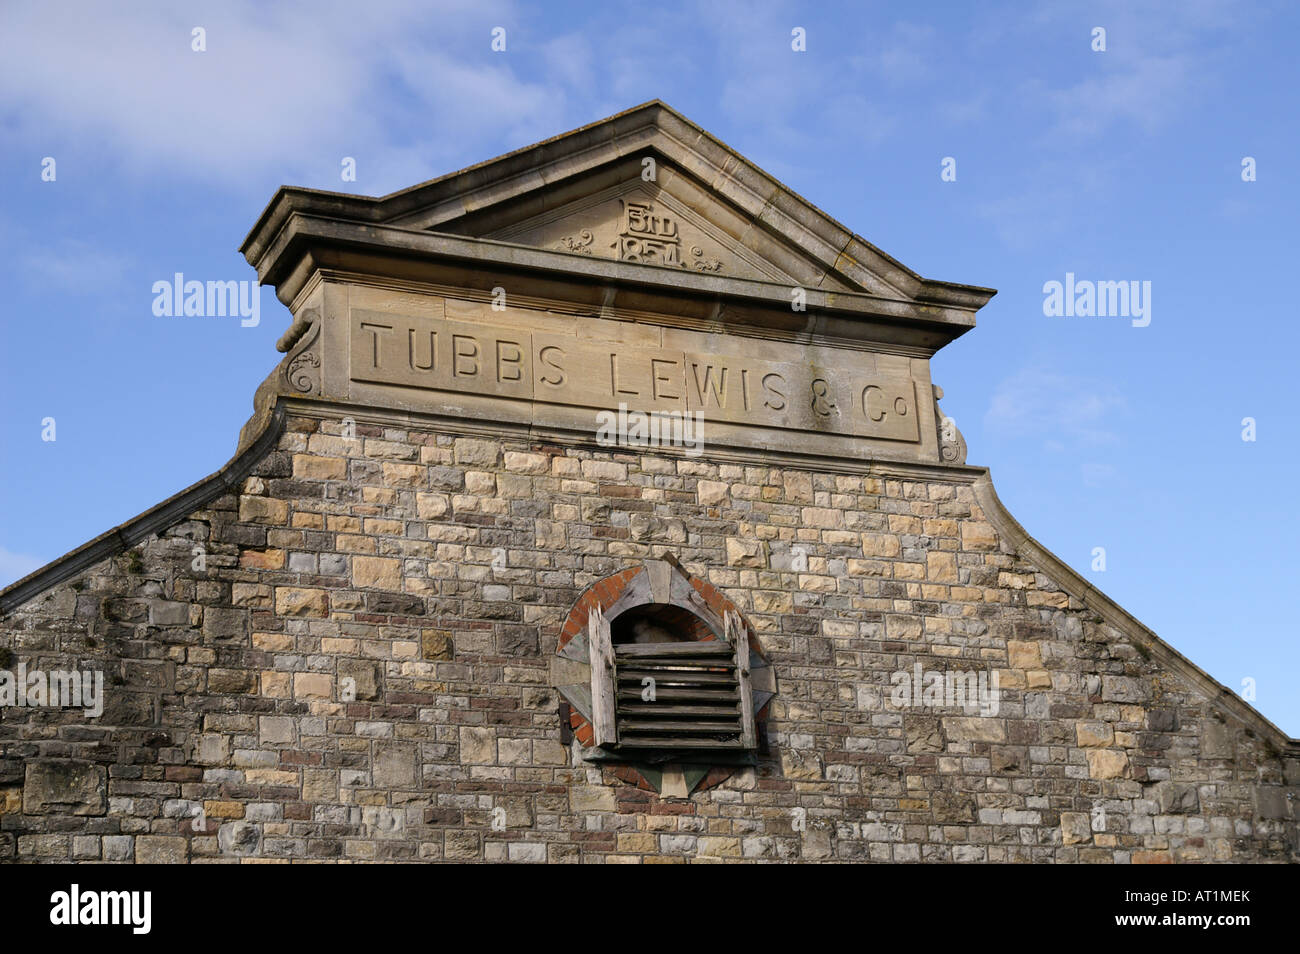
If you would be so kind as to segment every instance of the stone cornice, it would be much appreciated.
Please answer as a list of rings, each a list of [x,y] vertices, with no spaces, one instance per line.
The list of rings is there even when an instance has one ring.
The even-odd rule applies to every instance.
[[[723,301],[711,300],[703,307],[695,300],[680,300],[681,306],[671,313],[651,311],[644,307],[648,297],[643,293],[636,296],[636,307],[622,307],[614,297],[602,290],[592,293],[587,301],[574,301],[572,296],[564,298],[545,297],[535,294],[514,294],[510,299],[514,307],[576,317],[589,316],[711,333],[725,328],[726,333],[739,337],[797,344],[819,343],[876,354],[887,353],[929,358],[934,349],[862,337],[866,321],[838,321],[828,316],[788,315],[788,309],[774,313],[784,320],[761,324],[753,321],[741,323],[739,315]],[[311,279],[298,294],[291,311],[297,315],[300,305],[320,283],[339,284],[491,304],[492,296],[490,290],[410,280],[320,266],[313,269]],[[762,308],[748,309],[750,315],[762,314]]]
[[[412,260],[445,270],[445,283],[489,289],[512,273],[535,282],[554,282],[552,297],[587,303],[593,309],[624,306],[669,312],[685,307],[698,310],[704,302],[713,320],[757,323],[813,335],[828,333],[893,343],[906,343],[929,354],[975,327],[975,312],[993,293],[972,305],[886,298],[866,293],[806,289],[806,311],[791,309],[791,285],[675,270],[497,241],[358,223],[296,213],[286,219],[258,266],[260,282],[274,285],[286,305],[298,297],[303,285],[322,268],[348,269],[348,259],[363,258],[368,275],[412,278]],[[439,280],[430,270],[429,280]]]

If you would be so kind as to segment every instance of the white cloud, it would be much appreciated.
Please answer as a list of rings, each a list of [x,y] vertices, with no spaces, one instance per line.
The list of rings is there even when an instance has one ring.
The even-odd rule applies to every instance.
[[[1013,184],[1001,195],[983,201],[978,209],[1010,247],[1024,249],[1059,235],[1094,194],[1105,195],[1134,167],[1128,153],[1142,149],[1151,135],[1186,118],[1228,79],[1226,54],[1241,31],[1241,19],[1224,0],[1166,0],[1134,5],[1126,0],[1100,0],[1085,11],[1075,2],[1043,2],[1016,18],[989,17],[980,22],[970,38],[970,47],[986,59],[997,50],[1025,50],[1009,71],[988,71],[990,80],[960,93],[967,98],[939,111],[954,123],[980,114],[991,87],[996,102],[1012,99],[1032,149],[1019,150],[1023,161]],[[1091,31],[1095,25],[1107,29],[1107,51],[1091,51]],[[1052,68],[1063,57],[1073,64],[1066,71]]]
[[[1043,89],[1041,94],[1056,116],[1055,124],[1048,138],[1064,137],[1072,140],[1095,139],[1106,134],[1116,125],[1131,124],[1149,133],[1157,130],[1190,104],[1195,68],[1190,54],[1134,58],[1112,70],[1101,69],[1069,87],[1057,90]]]
[[[511,3],[494,0],[441,4],[436,12],[394,0],[368,0],[363,10],[344,0],[321,0],[308,8],[242,2],[199,7],[161,3],[7,4],[0,8],[0,110],[10,118],[12,130],[49,156],[92,149],[120,160],[130,172],[148,177],[179,172],[222,185],[266,186],[253,177],[272,176],[299,182],[307,170],[323,187],[383,193],[431,176],[436,162],[462,163],[464,155],[479,156],[478,141],[503,137],[524,140],[554,133],[560,104],[544,83],[525,82],[514,75],[505,56],[490,53],[490,26],[517,21]],[[340,158],[358,153],[364,143],[372,177],[347,186],[338,179]],[[191,29],[206,29],[206,53],[191,50]],[[377,182],[386,165],[403,178]],[[420,174],[411,176],[412,156],[422,157]]]
[[[219,189],[263,193],[285,181],[338,191],[382,195],[656,97],[693,75],[707,77],[695,91],[717,102],[725,120],[760,158],[809,152],[828,128],[868,147],[885,142],[903,122],[889,86],[935,79],[934,28],[902,22],[885,24],[867,52],[845,59],[816,52],[828,39],[813,29],[807,54],[790,50],[790,11],[781,4],[719,1],[703,10],[692,5],[666,5],[648,19],[603,12],[584,28],[558,34],[549,12],[508,0],[454,0],[430,9],[400,0],[320,0],[309,5],[266,5],[249,0],[183,6],[150,0],[129,4],[11,2],[0,6],[0,113],[24,148],[60,159],[60,175],[72,175],[63,159],[80,153],[94,159],[79,166],[105,176],[199,179]],[[491,52],[491,29],[507,28],[507,53]],[[356,159],[358,178],[344,183],[339,176],[342,157]],[[206,30],[206,52],[191,50],[191,30]]]
[[[997,438],[1037,440],[1045,450],[1056,451],[1095,447],[1115,443],[1118,438],[1111,425],[1115,417],[1127,409],[1127,401],[1114,385],[1097,379],[1062,374],[1035,368],[1027,368],[1001,382],[996,389],[984,418],[984,425],[989,434]],[[1097,470],[1092,476],[1099,479],[1103,474]]]

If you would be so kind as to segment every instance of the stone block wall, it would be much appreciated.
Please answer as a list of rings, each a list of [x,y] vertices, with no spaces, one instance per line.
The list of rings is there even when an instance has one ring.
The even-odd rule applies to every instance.
[[[0,858],[10,861],[234,861],[253,859],[675,863],[726,860],[1158,862],[1162,861],[1298,861],[1294,808],[1300,765],[1015,553],[977,503],[968,472],[838,473],[473,438],[416,429],[359,425],[350,439],[339,421],[292,415],[276,447],[241,485],[148,541],[51,588],[0,620],[0,645],[29,668],[102,669],[106,708],[97,720],[74,710],[15,708],[0,713]],[[686,800],[659,798],[582,759],[563,741],[548,668],[565,615],[590,583],[668,550],[742,608],[778,673],[760,764]],[[1002,696],[996,714],[892,703],[893,678],[922,670],[997,672]]]

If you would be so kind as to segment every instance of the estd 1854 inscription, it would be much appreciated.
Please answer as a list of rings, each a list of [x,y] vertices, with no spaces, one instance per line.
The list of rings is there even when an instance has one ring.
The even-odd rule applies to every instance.
[[[351,316],[351,380],[358,382],[481,395],[596,409],[610,409],[622,404],[635,410],[700,411],[708,420],[916,442],[920,435],[914,383],[904,368],[883,370],[870,354],[862,357],[869,370],[859,371],[758,359],[583,342],[577,337],[354,309]]]

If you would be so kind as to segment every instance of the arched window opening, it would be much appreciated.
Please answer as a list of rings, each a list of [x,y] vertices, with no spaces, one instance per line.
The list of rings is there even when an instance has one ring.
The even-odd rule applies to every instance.
[[[614,645],[706,640],[718,637],[703,619],[688,610],[667,604],[651,603],[635,607],[622,613],[611,621],[611,636]]]

